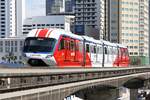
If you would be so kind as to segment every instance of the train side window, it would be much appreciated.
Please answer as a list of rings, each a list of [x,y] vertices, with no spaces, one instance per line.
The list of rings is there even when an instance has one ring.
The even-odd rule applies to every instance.
[[[108,48],[108,54],[111,55],[112,55],[112,47],[110,45]]]
[[[61,39],[60,43],[59,50],[61,50],[65,48],[64,43],[64,39]]]
[[[128,49],[125,49],[125,55],[128,56]]]
[[[75,50],[78,51],[79,51],[79,43],[77,42],[74,44],[76,45]]]
[[[119,54],[117,55],[121,56],[122,55],[120,46],[118,49],[119,49]]]
[[[110,48],[111,47],[107,46],[107,52],[108,56],[110,53]]]
[[[101,54],[103,54],[103,48],[101,44],[99,52]]]
[[[96,46],[94,46],[94,53],[96,53]]]
[[[64,40],[64,45],[65,43],[64,47],[65,49],[70,50],[70,41],[68,40]]]
[[[73,52],[75,50],[75,46],[74,41],[71,41],[70,44],[70,48]]]
[[[100,48],[101,47],[97,46],[97,51],[98,55],[100,52]]]
[[[90,45],[90,52],[93,53],[94,53],[94,49],[93,45]]]
[[[112,55],[115,55],[116,53],[116,52],[115,49],[116,51],[115,47],[112,47]]]
[[[79,44],[79,51],[82,52],[83,52],[83,43],[81,41]]]
[[[125,51],[123,47],[121,50],[122,56],[125,56]]]
[[[116,56],[117,54],[118,56],[118,49],[117,48],[113,49],[116,51],[114,51]]]
[[[110,54],[113,55],[113,47],[110,47]]]
[[[89,44],[86,44],[86,52],[89,52]]]
[[[107,47],[105,47],[105,54],[108,54]]]

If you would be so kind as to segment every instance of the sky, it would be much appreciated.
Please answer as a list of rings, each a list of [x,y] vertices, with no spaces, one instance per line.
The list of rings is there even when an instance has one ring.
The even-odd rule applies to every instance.
[[[26,18],[34,16],[41,16],[45,15],[45,0],[25,0],[26,2],[26,7],[25,5],[26,9]]]

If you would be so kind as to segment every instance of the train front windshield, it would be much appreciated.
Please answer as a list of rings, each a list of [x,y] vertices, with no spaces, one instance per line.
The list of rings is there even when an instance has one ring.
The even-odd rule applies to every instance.
[[[26,39],[24,44],[24,48],[23,52],[35,52],[33,53],[42,52],[48,52],[46,53],[51,52],[52,54],[56,41],[56,39],[52,38],[39,38],[35,37],[33,38],[31,37]]]

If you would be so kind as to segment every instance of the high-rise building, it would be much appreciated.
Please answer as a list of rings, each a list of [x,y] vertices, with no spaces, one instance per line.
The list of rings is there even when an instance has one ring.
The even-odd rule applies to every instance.
[[[145,63],[150,63],[148,62],[149,60],[149,0],[140,0],[139,5],[139,56],[142,57],[142,62]]]
[[[150,18],[149,20],[149,59],[150,57]],[[150,0],[149,1],[149,19],[150,17]],[[149,60],[149,65],[150,63],[150,58]]]
[[[148,44],[149,38],[149,4],[149,0],[111,0],[111,2],[109,2],[108,14],[110,15],[109,20],[109,30],[110,34],[108,35],[111,42],[116,42],[121,43],[128,46],[129,52],[130,57],[131,55],[131,60],[135,63],[147,64],[148,63],[149,49],[149,42]]]
[[[46,15],[58,14],[63,13],[73,13],[74,12],[75,0],[46,0]]]
[[[8,10],[8,0],[0,0],[1,4],[0,2],[0,38],[5,38],[7,34],[8,32],[9,34],[9,29],[8,31],[9,27],[8,20],[9,19],[8,15],[9,17]]]
[[[70,13],[68,12],[72,13],[70,12],[74,13],[75,8],[74,10],[75,6],[75,0],[65,0],[65,12],[66,12]]]
[[[105,0],[105,39],[110,41],[112,42],[119,43],[119,38],[120,40],[119,35],[121,34],[118,34],[120,30],[119,26],[120,20],[120,0]]]
[[[10,36],[12,37],[17,36],[22,33],[22,27],[23,17],[22,10],[25,9],[22,5],[25,4],[24,1],[25,0],[0,0],[1,4],[0,2],[0,38],[10,37]]]
[[[13,37],[17,36],[22,33],[22,27],[23,17],[25,16],[22,16],[23,14],[22,15],[23,11],[21,10],[25,9],[21,6],[26,3],[22,2],[25,0],[9,0],[9,9],[10,19],[9,17],[10,25],[10,29],[9,36]]]
[[[46,0],[46,15],[48,15],[58,13],[65,12],[65,4],[64,0]]]
[[[87,35],[92,36],[99,39],[102,38],[103,38],[104,34],[104,25],[105,9],[104,9],[105,7],[104,0],[75,0],[75,24],[76,24],[75,28],[75,32],[78,34],[84,35],[83,34]],[[99,30],[94,32],[95,31],[89,32],[92,30]]]

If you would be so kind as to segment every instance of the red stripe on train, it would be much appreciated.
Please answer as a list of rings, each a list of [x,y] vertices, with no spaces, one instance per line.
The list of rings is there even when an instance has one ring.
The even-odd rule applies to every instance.
[[[37,29],[35,34],[35,38],[37,36],[39,29]]]
[[[47,37],[49,37],[51,33],[53,30],[52,30],[48,33]]]
[[[38,37],[46,37],[46,35],[48,31],[48,29],[44,29],[40,31],[38,35]]]

